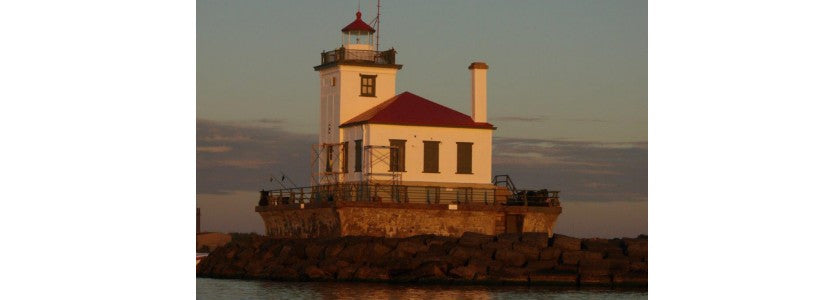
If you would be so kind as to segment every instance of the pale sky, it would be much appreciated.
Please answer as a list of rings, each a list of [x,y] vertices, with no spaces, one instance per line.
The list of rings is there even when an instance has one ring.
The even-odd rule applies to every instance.
[[[548,138],[613,142],[639,142],[647,140],[647,1],[412,1],[382,0],[381,21],[381,49],[396,48],[397,62],[404,65],[397,78],[397,93],[409,91],[465,113],[470,113],[469,62],[480,60],[488,62],[488,106],[490,120],[499,128],[496,137]],[[318,75],[311,68],[319,63],[319,53],[340,47],[340,29],[353,20],[358,1],[221,1],[199,0],[197,4],[198,117],[213,120],[280,119],[287,130],[305,133],[317,133]],[[375,15],[374,1],[362,0],[363,20],[369,22]]]
[[[397,92],[411,92],[464,113],[470,114],[469,62],[484,61],[490,66],[488,77],[488,120],[499,128],[494,133],[493,174],[510,174],[520,187],[561,190],[564,211],[556,231],[582,236],[633,236],[647,232],[648,97],[647,1],[417,1],[383,0],[381,15],[381,49],[396,48],[396,62],[403,65],[397,77]],[[198,0],[197,5],[197,203],[202,208],[203,228],[218,231],[263,231],[260,217],[252,211],[259,188],[275,188],[266,179],[283,171],[301,185],[308,185],[310,146],[315,143],[319,116],[319,79],[312,67],[319,64],[320,53],[340,47],[340,28],[353,21],[358,1],[224,1]],[[375,1],[361,1],[364,22],[375,17]]]

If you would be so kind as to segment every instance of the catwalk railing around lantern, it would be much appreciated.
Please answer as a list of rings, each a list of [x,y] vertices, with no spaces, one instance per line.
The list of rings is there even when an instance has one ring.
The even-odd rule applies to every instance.
[[[331,51],[321,53],[321,66],[331,63],[344,62],[350,62],[367,63],[383,65],[395,65],[395,57],[396,51],[392,49],[384,51],[363,50],[346,49],[342,47]]]

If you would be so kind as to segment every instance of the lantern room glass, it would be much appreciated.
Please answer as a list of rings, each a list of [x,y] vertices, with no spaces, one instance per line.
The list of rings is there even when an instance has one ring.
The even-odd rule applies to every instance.
[[[343,45],[349,44],[362,45],[373,45],[373,34],[367,31],[349,31],[344,33],[343,34]]]

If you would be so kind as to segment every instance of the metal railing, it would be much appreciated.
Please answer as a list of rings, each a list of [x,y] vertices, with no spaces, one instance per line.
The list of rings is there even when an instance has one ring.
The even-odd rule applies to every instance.
[[[305,203],[324,203],[338,201],[397,203],[448,204],[472,204],[526,206],[559,206],[558,191],[521,191],[518,197],[503,187],[483,188],[468,188],[433,186],[420,186],[356,183],[337,184],[261,191],[259,206],[274,206]]]
[[[346,49],[342,47],[331,51],[321,53],[321,65],[337,62],[351,61],[362,62],[367,62],[377,64],[395,64],[395,57],[396,51],[392,49],[384,51],[364,50],[360,50]]]

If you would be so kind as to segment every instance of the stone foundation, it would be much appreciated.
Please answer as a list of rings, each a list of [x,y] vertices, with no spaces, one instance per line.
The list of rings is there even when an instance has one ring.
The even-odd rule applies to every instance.
[[[292,204],[273,206],[258,206],[256,210],[263,219],[268,235],[283,238],[304,238],[335,237],[353,235],[381,237],[405,237],[424,234],[459,237],[465,232],[472,232],[493,235],[502,233],[541,232],[551,236],[558,217],[562,211],[561,207],[516,206],[477,204],[434,204],[386,203],[334,201],[329,203],[301,204]]]

